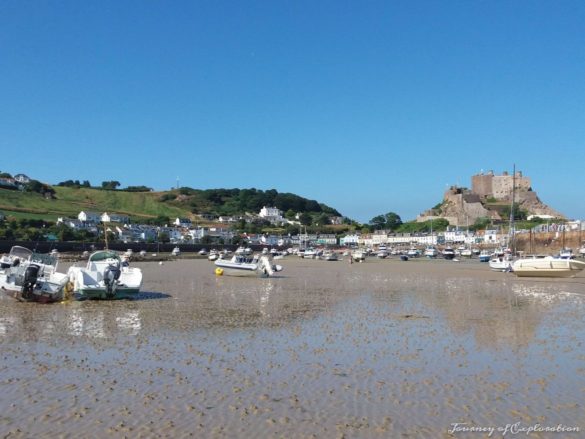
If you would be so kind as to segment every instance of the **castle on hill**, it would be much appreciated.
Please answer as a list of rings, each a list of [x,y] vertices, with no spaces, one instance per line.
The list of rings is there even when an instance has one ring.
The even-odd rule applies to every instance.
[[[422,222],[432,219],[441,218],[447,219],[452,226],[465,226],[473,223],[480,218],[488,218],[494,221],[502,221],[502,210],[511,205],[513,192],[515,205],[524,210],[530,215],[546,218],[565,218],[563,215],[543,203],[532,189],[530,178],[522,175],[521,170],[512,175],[505,171],[501,175],[497,175],[492,171],[485,173],[480,173],[471,177],[471,189],[453,186],[446,191],[442,202],[437,206],[424,212],[417,217],[417,221]]]

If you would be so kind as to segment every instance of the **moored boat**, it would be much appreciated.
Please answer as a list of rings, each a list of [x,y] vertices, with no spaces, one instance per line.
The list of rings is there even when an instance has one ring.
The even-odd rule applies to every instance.
[[[512,266],[513,273],[517,276],[522,277],[572,277],[576,275],[585,268],[585,262],[572,259],[565,259],[548,256],[543,258],[524,258],[516,260]]]
[[[58,259],[56,255],[49,255],[36,253],[24,247],[18,246],[13,246],[9,254],[2,257],[2,263],[0,271],[0,289],[10,296],[22,301],[48,303],[60,301],[64,299],[68,276],[57,271]]]
[[[232,258],[228,260],[221,258],[215,261],[216,273],[218,275],[223,275],[247,277],[268,277],[272,276],[277,272],[282,271],[282,266],[276,264],[272,264],[268,255],[256,255],[252,256],[240,254],[235,254]]]
[[[122,263],[120,256],[116,252],[109,250],[101,250],[91,254],[85,268],[73,266],[69,270],[67,274],[71,283],[73,284],[73,290],[82,299],[116,299],[133,298],[139,293],[142,283],[142,271],[138,268],[128,266]]]

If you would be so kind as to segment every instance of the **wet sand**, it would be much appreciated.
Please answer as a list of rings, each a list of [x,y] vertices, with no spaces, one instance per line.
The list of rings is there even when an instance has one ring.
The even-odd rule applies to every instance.
[[[0,296],[0,436],[5,437],[257,438],[272,437],[296,438],[487,437],[488,433],[470,432],[464,428],[496,428],[492,437],[503,437],[497,430],[513,423],[519,428],[546,427],[580,428],[580,432],[533,432],[523,437],[583,437],[585,393],[585,274],[571,279],[520,279],[511,274],[489,272],[488,265],[473,261],[385,260],[370,259],[363,263],[331,262],[292,258],[279,261],[285,269],[280,276],[270,279],[215,277],[212,263],[205,260],[181,260],[159,263],[136,263],[143,269],[145,282],[139,301],[87,301],[48,305],[22,303]]]

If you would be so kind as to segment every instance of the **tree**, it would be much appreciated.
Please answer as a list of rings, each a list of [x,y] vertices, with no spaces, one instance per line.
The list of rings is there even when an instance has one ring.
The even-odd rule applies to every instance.
[[[374,230],[381,230],[385,228],[386,224],[386,217],[383,215],[379,215],[369,220],[369,224],[373,226]]]
[[[306,212],[303,212],[300,216],[299,220],[302,225],[310,225],[312,221],[312,218],[310,214]]]
[[[105,190],[115,190],[120,186],[120,182],[116,181],[103,181],[101,187]]]

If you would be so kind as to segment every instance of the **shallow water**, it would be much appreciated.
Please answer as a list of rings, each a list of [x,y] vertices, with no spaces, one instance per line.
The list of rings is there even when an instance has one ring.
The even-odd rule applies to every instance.
[[[502,428],[515,423],[522,427],[562,425],[582,432],[556,434],[552,437],[582,437],[585,426],[583,407],[585,400],[585,325],[583,315],[585,300],[584,275],[571,279],[519,279],[511,274],[495,273],[476,261],[370,260],[359,264],[293,259],[282,260],[282,276],[270,279],[215,277],[212,264],[205,260],[179,260],[163,264],[140,263],[146,280],[139,301],[88,301],[49,305],[19,303],[7,297],[0,297],[0,434],[12,437],[374,437],[485,437],[486,433],[453,431],[454,422],[477,428]],[[532,432],[529,437],[551,437],[551,433]]]

